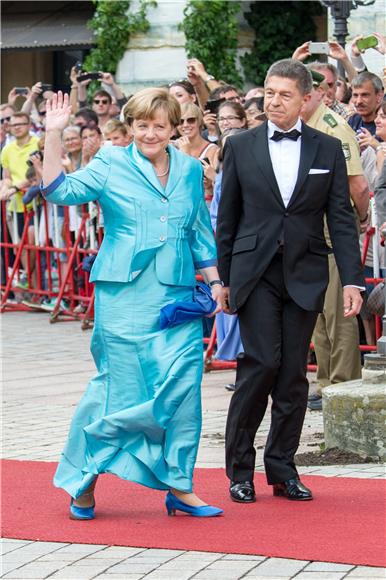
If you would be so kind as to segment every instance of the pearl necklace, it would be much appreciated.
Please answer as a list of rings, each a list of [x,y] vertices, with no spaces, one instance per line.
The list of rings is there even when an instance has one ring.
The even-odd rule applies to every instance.
[[[170,154],[166,153],[167,157],[167,166],[166,171],[160,174],[156,173],[157,178],[158,177],[162,177],[166,176],[169,172],[170,166],[170,162],[169,155]]]

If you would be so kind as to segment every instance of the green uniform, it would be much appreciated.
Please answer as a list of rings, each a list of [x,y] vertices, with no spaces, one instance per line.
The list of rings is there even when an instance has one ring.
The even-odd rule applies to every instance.
[[[318,317],[314,332],[313,339],[318,366],[317,378],[319,385],[319,391],[324,387],[331,384],[357,379],[361,377],[361,361],[358,347],[359,341],[358,323],[356,318],[343,318],[343,292],[334,256],[329,255],[329,283],[326,294],[323,312]],[[339,139],[342,144],[342,148],[346,161],[348,175],[363,175],[359,146],[354,132],[343,118],[321,103],[307,123],[311,127]],[[330,240],[328,231],[326,226],[325,231],[326,241]]]

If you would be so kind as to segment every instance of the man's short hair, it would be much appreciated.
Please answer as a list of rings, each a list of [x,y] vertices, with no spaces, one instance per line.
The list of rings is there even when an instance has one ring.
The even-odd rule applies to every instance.
[[[356,88],[361,87],[364,83],[370,81],[376,93],[383,92],[384,89],[382,81],[376,74],[366,71],[360,73],[352,79],[351,84],[352,89]]]
[[[217,100],[219,99],[228,92],[231,91],[235,91],[238,95],[239,93],[237,89],[237,88],[231,85],[227,84],[224,84],[211,91],[210,96],[209,95],[210,100]]]
[[[320,72],[324,69],[328,70],[332,73],[334,77],[334,81],[336,82],[338,78],[338,70],[335,65],[334,65],[330,63],[324,63],[317,61],[316,61],[309,63],[307,66],[312,70]]]
[[[313,87],[311,74],[304,64],[294,59],[283,59],[272,64],[267,73],[265,81],[265,85],[269,77],[274,76],[286,78],[296,81],[297,86],[302,95],[310,93]]]
[[[80,109],[79,109],[75,115],[74,116],[75,119],[79,117],[85,118],[86,122],[93,122],[98,125],[98,117],[96,113],[91,108],[85,107]]]
[[[16,112],[16,108],[8,103],[4,103],[0,105],[0,112],[4,111],[5,109],[9,108],[14,112]]]
[[[20,111],[12,113],[12,117],[15,118],[19,119],[20,118],[25,118],[28,122],[29,123],[31,122],[30,117],[30,115],[24,112]]]
[[[112,102],[112,98],[110,94],[106,91],[102,89],[98,89],[93,95],[93,100],[97,97],[101,97],[108,98],[110,105]]]

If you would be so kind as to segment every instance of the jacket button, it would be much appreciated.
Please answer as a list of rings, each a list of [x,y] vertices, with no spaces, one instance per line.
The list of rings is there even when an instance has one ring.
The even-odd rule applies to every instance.
[[[168,201],[168,199],[163,197],[161,199],[162,204],[163,203],[167,203]]]
[[[284,217],[289,217],[290,213],[289,215],[289,212],[285,212],[284,215]]]
[[[162,215],[160,218],[161,223],[162,222],[166,222],[167,220],[166,216]]]
[[[166,240],[166,237],[162,235],[159,237],[159,239],[162,243],[163,242]]]

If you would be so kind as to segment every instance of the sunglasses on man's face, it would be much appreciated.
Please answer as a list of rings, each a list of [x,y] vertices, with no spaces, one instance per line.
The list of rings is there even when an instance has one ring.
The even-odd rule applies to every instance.
[[[180,124],[183,125],[185,123],[189,124],[190,125],[194,125],[197,120],[197,118],[195,117],[191,117],[183,119],[180,120]]]
[[[106,99],[95,99],[94,98],[93,103],[97,104],[101,104],[105,105],[109,104],[109,101]]]
[[[28,121],[23,123],[19,123],[11,124],[10,127],[13,128],[18,128],[29,125]]]
[[[39,116],[45,116],[46,115],[46,111],[41,111],[37,114],[39,114]]]
[[[3,124],[6,122],[9,122],[11,118],[11,116],[7,116],[9,117],[5,117],[1,119],[0,118],[0,123]]]

